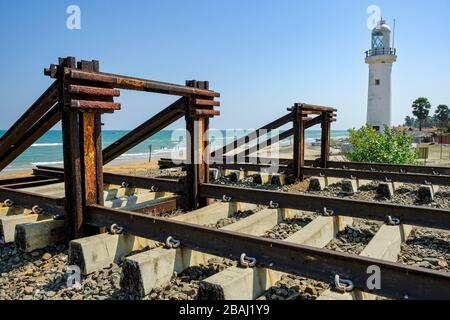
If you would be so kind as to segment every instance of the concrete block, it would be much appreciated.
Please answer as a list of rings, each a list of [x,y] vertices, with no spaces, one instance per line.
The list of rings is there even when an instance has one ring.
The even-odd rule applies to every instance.
[[[245,178],[245,172],[240,170],[229,170],[228,175],[227,175],[229,178],[231,182],[233,182],[237,183],[241,181]]]
[[[10,216],[0,217],[0,243],[6,244],[14,242],[15,231],[17,225],[52,219],[49,215],[28,214],[24,214],[22,215],[14,215]]]
[[[356,179],[346,179],[342,181],[342,192],[346,194],[352,195],[358,192],[358,184]]]
[[[27,214],[31,213],[31,210],[23,208],[12,206],[14,207],[4,207],[0,208],[0,217],[3,217],[17,215]]]
[[[308,190],[313,191],[323,191],[326,187],[327,186],[325,177],[311,177],[310,180]]]
[[[383,183],[380,183],[377,188],[377,195],[384,198],[391,199],[393,196],[395,191],[394,186],[392,182],[387,182]]]
[[[221,176],[221,171],[218,169],[214,168],[210,168],[209,170],[210,178],[211,181],[215,181],[219,179]]]
[[[23,251],[28,252],[43,248],[60,243],[65,240],[64,221],[60,220],[46,220],[16,225],[15,242],[16,247]]]
[[[439,186],[429,185],[422,185],[421,187],[420,185],[418,192],[418,196],[419,200],[425,202],[429,202],[429,203],[434,201],[434,197],[435,195],[439,190]]]
[[[202,263],[206,265],[208,260],[214,256],[183,248],[177,249],[156,248],[151,250],[134,255],[125,259],[122,269],[121,288],[126,291],[142,297],[149,294],[153,288],[160,286],[168,282],[171,278],[174,272],[180,273],[191,265],[198,265]]]
[[[271,176],[267,173],[255,173],[253,176],[253,181],[255,184],[259,184],[263,185],[264,184],[268,184],[270,181]]]
[[[270,180],[272,185],[281,186],[287,185],[286,184],[286,176],[283,174],[272,174]]]

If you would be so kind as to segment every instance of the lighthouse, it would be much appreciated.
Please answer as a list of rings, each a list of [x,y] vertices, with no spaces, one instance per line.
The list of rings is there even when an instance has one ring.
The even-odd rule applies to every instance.
[[[391,29],[382,18],[372,31],[371,38],[371,49],[367,51],[365,61],[369,66],[369,79],[368,94],[367,117],[367,123],[379,131],[383,131],[384,125],[391,126],[391,76],[393,63],[397,61],[396,49],[391,46]]]

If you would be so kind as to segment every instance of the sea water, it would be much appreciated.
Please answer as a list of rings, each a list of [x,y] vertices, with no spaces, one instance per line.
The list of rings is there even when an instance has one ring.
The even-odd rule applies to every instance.
[[[185,134],[184,130],[163,130],[153,136],[137,146],[129,150],[119,157],[112,163],[137,162],[146,161],[163,157],[177,156],[182,157],[185,149]],[[27,170],[39,165],[63,166],[62,130],[54,130],[48,132],[37,141],[27,150],[6,168],[1,173],[11,173],[15,171]],[[211,149],[213,150],[231,142],[235,139],[243,136],[251,132],[246,130],[212,130],[210,134],[211,144]],[[102,133],[102,142],[104,148],[126,135],[129,131],[122,130],[104,130]],[[311,143],[319,139],[321,134],[320,130],[308,130],[306,133],[306,142]],[[331,133],[332,138],[341,138],[349,136],[347,131],[337,130],[333,130]],[[288,139],[281,141],[279,145],[287,145],[291,143],[293,139]],[[0,130],[0,136],[7,132],[4,130]],[[261,142],[268,136],[260,138]],[[271,134],[274,136],[280,132]]]

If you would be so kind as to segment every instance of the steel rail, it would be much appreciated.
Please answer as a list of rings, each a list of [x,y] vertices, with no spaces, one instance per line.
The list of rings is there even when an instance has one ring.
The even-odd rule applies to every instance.
[[[341,178],[386,181],[392,181],[406,183],[423,184],[446,185],[450,185],[450,176],[413,173],[378,172],[376,171],[348,170],[325,168],[321,168],[303,167],[303,172],[305,176],[320,176]]]
[[[6,200],[11,200],[15,206],[31,209],[35,206],[37,206],[42,209],[47,213],[54,214],[60,216],[65,215],[64,205],[65,199],[61,198],[38,194],[30,192],[11,189],[3,187],[0,187],[0,202],[4,202]]]
[[[336,275],[351,280],[357,289],[392,298],[401,299],[450,299],[450,274],[369,258],[352,255],[290,243],[283,241],[267,239],[234,232],[225,231],[187,223],[119,210],[110,209],[97,205],[88,205],[86,209],[86,223],[98,227],[106,227],[116,223],[127,232],[141,237],[163,242],[170,236],[181,241],[182,246],[199,251],[236,260],[244,253],[255,258],[259,266],[266,267],[279,271],[297,274],[320,281],[331,283]],[[382,273],[382,289],[369,291],[367,287],[368,273],[369,266],[378,266]]]
[[[185,193],[185,185],[180,179],[176,180],[172,179],[152,178],[133,176],[116,174],[103,172],[104,183],[127,186],[129,188],[139,188],[160,191],[177,193],[181,194]],[[64,172],[62,168],[58,168],[39,166],[33,170],[35,175],[56,178],[64,178]]]
[[[402,224],[412,225],[433,228],[438,228],[450,230],[450,210],[446,209],[440,209],[423,206],[410,206],[387,203],[375,202],[327,197],[315,195],[308,195],[297,193],[290,193],[247,188],[241,188],[209,184],[202,184],[200,187],[200,196],[215,199],[221,199],[225,196],[235,202],[243,202],[263,205],[267,205],[276,203],[279,208],[288,208],[323,213],[327,215],[331,214],[372,220],[385,221],[388,216],[400,219]]]

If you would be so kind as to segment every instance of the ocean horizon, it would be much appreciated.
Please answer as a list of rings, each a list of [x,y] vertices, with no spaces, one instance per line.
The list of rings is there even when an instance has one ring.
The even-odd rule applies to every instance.
[[[0,173],[5,174],[31,169],[39,165],[63,166],[63,155],[62,130],[51,130],[44,135]],[[157,159],[163,157],[171,157],[175,151],[181,155],[185,149],[185,135],[184,130],[163,130],[128,151],[112,162],[117,164],[120,163],[146,161],[150,159]],[[254,130],[211,130],[210,137],[211,145],[213,150],[233,141],[237,138],[241,137],[249,133]],[[107,147],[119,139],[127,134],[131,130],[102,130],[102,140],[103,148]],[[308,130],[306,133],[306,143],[311,143],[321,138],[321,130]],[[331,138],[341,138],[348,137],[348,132],[345,130],[331,130]],[[290,144],[291,140],[287,139],[284,141],[280,141],[280,145]],[[0,130],[1,137],[7,130]]]

